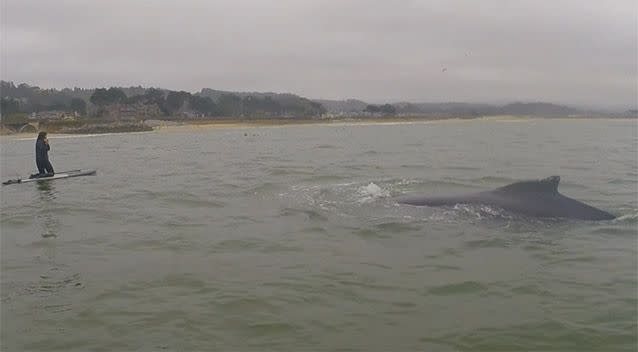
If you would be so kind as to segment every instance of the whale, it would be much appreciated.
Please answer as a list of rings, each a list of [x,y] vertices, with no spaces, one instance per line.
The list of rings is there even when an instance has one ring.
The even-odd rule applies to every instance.
[[[510,184],[493,190],[443,197],[413,196],[405,196],[397,198],[397,203],[415,206],[442,207],[460,204],[485,205],[499,208],[512,212],[532,217],[547,218],[561,218],[585,220],[611,220],[617,218],[612,214],[563,195],[559,193],[558,188],[560,181],[560,176],[552,176],[544,179],[523,181]]]

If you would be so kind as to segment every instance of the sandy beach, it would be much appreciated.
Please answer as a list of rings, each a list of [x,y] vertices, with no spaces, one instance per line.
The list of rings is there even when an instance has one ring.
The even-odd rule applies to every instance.
[[[152,124],[153,131],[133,132],[116,132],[87,134],[49,133],[49,138],[75,138],[99,136],[107,136],[122,133],[134,133],[138,134],[155,133],[168,133],[184,131],[192,131],[218,129],[272,128],[290,127],[311,125],[324,126],[356,126],[379,125],[417,124],[450,123],[464,123],[481,121],[486,122],[518,122],[541,121],[549,118],[543,118],[523,116],[486,116],[477,118],[441,117],[415,117],[377,118],[354,118],[332,119],[291,119],[221,120],[182,121],[166,120],[157,120]],[[0,135],[0,140],[26,140],[35,139],[36,133],[13,133]],[[585,117],[574,118],[564,117],[550,118],[554,120],[582,121],[594,119],[605,120],[626,120],[625,118]]]

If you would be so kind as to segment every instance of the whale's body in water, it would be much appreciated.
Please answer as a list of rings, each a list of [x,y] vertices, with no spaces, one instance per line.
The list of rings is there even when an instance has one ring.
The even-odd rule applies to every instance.
[[[449,197],[431,197],[421,196],[403,197],[398,199],[399,203],[418,206],[429,206],[433,207],[446,206],[452,206],[458,204],[481,204],[498,207],[513,212],[535,217],[569,218],[587,220],[608,220],[615,219],[614,215],[558,193],[559,176],[552,176],[542,180],[518,182],[502,187],[493,190]]]

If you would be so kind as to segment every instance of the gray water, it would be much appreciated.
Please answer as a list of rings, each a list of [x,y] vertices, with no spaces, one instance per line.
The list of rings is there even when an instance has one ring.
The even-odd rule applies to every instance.
[[[327,125],[197,130],[172,132],[50,138],[55,169],[98,168],[97,176],[1,187],[1,342],[3,351],[173,350],[276,351],[510,351],[521,350],[568,351],[634,351],[637,346],[638,133],[635,120],[555,120],[475,121],[387,125]],[[560,192],[620,216],[618,220],[598,222],[527,218],[486,207],[422,208],[395,204],[392,197],[414,193],[447,194],[488,189],[521,180],[541,178],[560,174]],[[34,140],[2,139],[1,180],[33,172]]]

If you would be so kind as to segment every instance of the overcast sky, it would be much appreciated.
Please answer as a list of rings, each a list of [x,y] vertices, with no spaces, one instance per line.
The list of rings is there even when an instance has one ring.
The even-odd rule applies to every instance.
[[[289,92],[312,98],[357,98],[372,102],[399,101],[470,101],[474,102],[545,101],[577,105],[636,106],[638,97],[638,1],[632,0],[585,1],[543,0],[392,1],[306,0],[134,1],[62,1],[1,0],[1,79],[47,87],[155,86],[178,90],[197,91],[205,87],[224,90]]]

